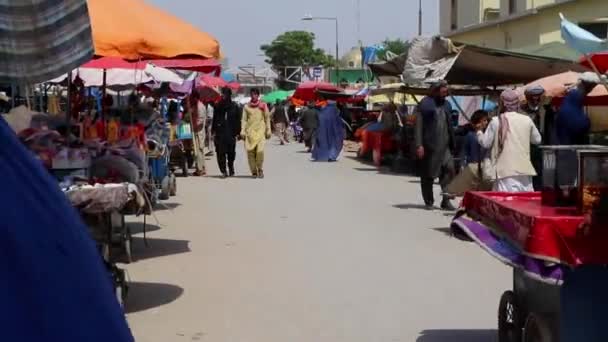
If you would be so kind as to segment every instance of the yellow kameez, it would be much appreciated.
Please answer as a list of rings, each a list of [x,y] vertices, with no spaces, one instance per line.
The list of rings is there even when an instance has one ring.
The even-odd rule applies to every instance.
[[[264,153],[265,141],[269,138],[271,134],[270,115],[265,106],[253,107],[249,105],[246,105],[243,111],[242,120],[242,130],[241,135],[245,137],[245,147],[247,152],[249,164],[252,174],[257,175],[263,171]]]

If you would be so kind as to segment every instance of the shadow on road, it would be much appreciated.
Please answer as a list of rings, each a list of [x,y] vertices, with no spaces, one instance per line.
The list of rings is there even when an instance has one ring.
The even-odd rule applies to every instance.
[[[422,210],[426,210],[426,206],[422,204],[400,204],[396,205],[393,205],[394,208],[401,209],[410,210],[408,209]]]
[[[143,237],[133,237],[132,245],[133,251],[133,258],[137,261],[151,259],[180,254],[189,253],[191,250],[189,246],[189,241],[183,240],[176,240],[162,239],[148,238],[148,247],[144,245]]]
[[[178,286],[167,284],[135,282],[130,282],[129,285],[128,295],[125,302],[125,309],[126,313],[135,313],[166,305],[176,300],[183,295],[184,289]]]
[[[177,208],[181,206],[183,204],[177,203],[171,203],[159,202],[154,209],[155,213],[157,211],[161,211],[172,210]]]
[[[452,238],[453,234],[452,230],[448,227],[443,227],[439,228],[432,228],[432,230],[436,231]]]
[[[133,223],[128,223],[129,228],[132,235],[143,234],[144,230],[144,225],[143,223],[135,222],[131,222]],[[156,231],[161,230],[161,227],[157,225],[151,224],[147,223],[149,224],[146,224],[146,233],[148,233]]]
[[[369,167],[371,168],[354,168],[354,170],[364,172],[377,172],[381,171],[379,169],[374,167]]]
[[[223,176],[219,175],[214,175],[212,176],[208,176],[207,178],[224,180],[235,179],[252,179],[254,178],[250,175],[237,175],[230,177],[224,178]]]
[[[421,333],[421,336],[415,342],[451,342],[455,341],[470,342],[489,342],[496,341],[497,337],[497,330],[426,330]]]

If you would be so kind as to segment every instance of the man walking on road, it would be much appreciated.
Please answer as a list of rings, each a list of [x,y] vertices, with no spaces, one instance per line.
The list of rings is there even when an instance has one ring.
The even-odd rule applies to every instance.
[[[271,137],[270,114],[268,110],[267,105],[260,100],[260,90],[253,88],[250,93],[251,97],[251,102],[246,105],[243,110],[241,128],[241,136],[245,141],[245,146],[247,153],[250,169],[253,177],[258,178],[264,178],[263,163],[264,165],[264,151],[266,140]]]
[[[287,128],[289,124],[289,118],[287,113],[287,109],[281,101],[277,100],[275,105],[271,112],[271,118],[275,130],[275,134],[279,137],[281,145],[288,143]]]
[[[455,174],[452,151],[454,150],[454,135],[450,117],[452,109],[450,104],[446,99],[449,94],[448,84],[444,81],[439,81],[430,86],[430,96],[424,98],[417,107],[416,130],[415,138],[417,156],[420,160],[421,189],[426,209],[433,209],[434,203],[433,185],[436,178],[440,178],[440,184],[444,194],[447,186]],[[448,196],[444,195],[441,203],[441,209],[450,211],[455,209],[452,205]]]
[[[198,93],[194,92],[191,96],[189,110],[191,114],[191,124],[195,134],[194,141],[196,150],[195,153],[195,165],[196,167],[195,176],[206,176],[205,155],[205,146],[207,127],[206,128],[207,112],[207,106],[201,101]]]
[[[232,92],[230,88],[224,88],[222,91],[222,99],[216,107],[213,119],[211,132],[215,142],[218,165],[224,179],[228,176],[233,177],[235,174],[234,164],[236,155],[236,142],[241,130],[241,120],[238,106],[232,100]]]
[[[315,140],[316,132],[319,126],[319,112],[315,109],[313,101],[310,101],[306,109],[302,112],[300,120],[300,124],[303,130],[303,136],[306,148],[308,152],[312,152],[313,143]]]

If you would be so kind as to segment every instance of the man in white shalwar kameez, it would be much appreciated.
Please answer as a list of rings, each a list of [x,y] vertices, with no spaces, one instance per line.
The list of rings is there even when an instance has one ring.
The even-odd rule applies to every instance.
[[[513,90],[505,90],[501,95],[501,114],[491,120],[485,132],[481,131],[483,127],[477,127],[477,134],[480,145],[491,151],[491,168],[489,176],[495,180],[494,190],[502,192],[529,192],[534,191],[532,179],[536,175],[536,171],[531,162],[530,153],[530,145],[539,145],[542,140],[541,135],[533,121],[526,115],[517,112],[521,109],[519,94]]]

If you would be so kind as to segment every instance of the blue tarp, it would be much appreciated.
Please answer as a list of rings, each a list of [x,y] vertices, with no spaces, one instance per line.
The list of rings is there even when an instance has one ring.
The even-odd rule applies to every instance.
[[[562,15],[561,20],[561,35],[567,45],[583,54],[588,54],[608,50],[608,45],[607,41],[599,38],[566,19]]]
[[[0,318],[0,341],[43,341],[132,342],[133,338],[128,327],[123,313],[114,295],[111,280],[86,226],[82,222],[78,214],[58,187],[57,183],[37,159],[22,145],[4,119],[0,119],[0,172],[2,183],[0,222],[0,300],[2,307]]]
[[[234,74],[226,72],[222,72],[221,74],[221,78],[225,81],[227,82],[231,82],[236,81],[236,76]]]

